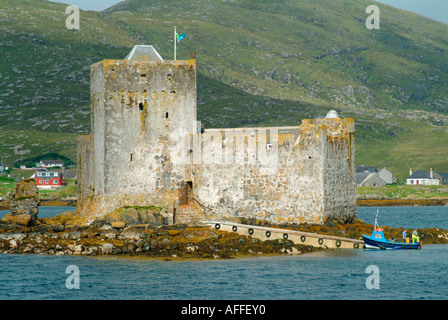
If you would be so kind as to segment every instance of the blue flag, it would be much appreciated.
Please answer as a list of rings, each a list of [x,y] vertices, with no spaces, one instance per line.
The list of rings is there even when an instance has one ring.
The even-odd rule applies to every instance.
[[[180,35],[176,34],[178,39],[178,42],[182,41],[186,36],[186,35],[187,34],[183,33]]]

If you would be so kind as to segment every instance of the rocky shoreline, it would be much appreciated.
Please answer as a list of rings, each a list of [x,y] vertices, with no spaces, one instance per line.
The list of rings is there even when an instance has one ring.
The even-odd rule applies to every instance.
[[[0,219],[0,253],[21,254],[108,256],[137,256],[167,260],[180,259],[225,259],[251,256],[301,254],[329,249],[296,244],[289,240],[281,239],[264,241],[232,232],[217,230],[202,226],[172,225],[153,226],[148,224],[134,225],[127,226],[123,224],[111,223],[105,220],[96,220],[88,226],[80,226],[73,224],[78,218],[74,212],[65,212],[55,217],[49,218],[38,218],[33,226],[22,225],[16,221],[12,223]],[[359,239],[363,233],[370,234],[373,226],[357,219],[347,224],[341,221],[329,221],[324,225],[290,224],[279,227],[316,233],[343,236],[348,238]],[[424,244],[448,243],[448,231],[434,228],[418,230]],[[388,237],[397,239],[401,237],[402,228],[395,228],[385,227],[384,232]],[[247,223],[259,225],[267,225],[262,221],[241,221]]]
[[[156,207],[137,207],[121,208],[100,219],[90,221],[74,212],[64,212],[54,217],[46,218],[38,218],[38,207],[41,202],[34,180],[23,180],[16,185],[16,190],[10,197],[10,212],[0,220],[0,253],[24,254],[71,255],[85,255],[89,256],[106,255],[140,256],[167,259],[221,259],[246,256],[300,254],[321,250],[330,250],[324,246],[316,247],[295,243],[288,239],[262,240],[232,232],[217,230],[204,226],[188,226],[184,224],[169,225]],[[242,218],[240,222],[244,224],[259,225],[344,237],[354,239],[362,239],[362,234],[370,234],[374,227],[358,219],[351,221],[341,221],[329,220],[324,225],[306,224],[271,225],[262,220],[250,220]],[[417,230],[424,244],[448,243],[448,231],[434,228]],[[403,228],[384,227],[385,237],[400,239]]]
[[[154,227],[147,225],[122,226],[114,227],[105,221],[96,221],[89,226],[75,226],[68,223],[75,214],[71,212],[62,214],[53,218],[38,219],[37,225],[31,227],[8,223],[0,221],[0,253],[23,254],[72,255],[85,255],[89,256],[106,255],[141,256],[154,258],[173,259],[221,259],[246,256],[297,254],[321,250],[321,248],[295,244],[291,241],[282,239],[269,241],[264,241],[230,232],[221,231],[202,226],[192,227],[184,225],[178,225]]]

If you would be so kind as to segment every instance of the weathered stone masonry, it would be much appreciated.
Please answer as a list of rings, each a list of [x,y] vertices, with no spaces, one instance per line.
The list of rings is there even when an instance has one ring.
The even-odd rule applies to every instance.
[[[291,127],[236,129],[207,129],[204,134],[198,133],[196,110],[196,60],[179,61],[106,60],[93,65],[91,69],[91,135],[78,137],[78,182],[79,188],[77,212],[88,221],[105,216],[117,209],[135,206],[141,207],[158,206],[168,223],[189,222],[196,220],[213,218],[236,220],[242,217],[264,219],[273,223],[300,222],[322,223],[329,217],[350,219],[356,216],[354,165],[354,119],[330,118],[303,120],[301,126]],[[191,149],[181,148],[180,132],[190,143]],[[275,165],[261,157],[266,153],[276,160]],[[176,157],[180,152],[188,161],[178,161]],[[190,192],[185,203],[185,190]]]

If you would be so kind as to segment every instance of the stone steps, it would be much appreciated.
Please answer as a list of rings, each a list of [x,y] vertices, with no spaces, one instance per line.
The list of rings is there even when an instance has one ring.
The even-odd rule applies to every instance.
[[[176,213],[175,219],[174,223],[177,224],[184,223],[190,225],[203,225],[202,221],[208,220],[207,219],[207,217],[201,212],[203,211],[199,209],[193,205],[185,205],[180,207],[179,207]]]

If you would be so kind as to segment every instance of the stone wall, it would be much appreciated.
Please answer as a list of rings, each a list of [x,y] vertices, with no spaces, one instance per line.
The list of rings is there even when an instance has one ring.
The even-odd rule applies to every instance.
[[[313,121],[305,120],[300,127],[263,128],[207,130],[203,135],[193,136],[193,140],[199,140],[202,154],[202,162],[191,167],[195,197],[208,209],[210,218],[237,220],[242,217],[268,220],[272,223],[300,222],[321,223],[329,217],[345,219],[356,215],[354,181],[353,127],[351,119],[321,119]],[[273,157],[268,164],[256,157],[259,151],[266,150],[267,144],[272,144]],[[221,152],[211,152],[220,146],[220,141],[225,141]],[[234,137],[232,152],[227,152],[230,140]],[[335,129],[341,129],[343,133],[335,135]],[[267,133],[263,136],[259,136],[259,131]],[[214,159],[207,159],[206,154]]]
[[[93,139],[92,135],[83,135],[77,137],[77,185],[78,189],[77,204],[77,211],[81,212],[87,204],[91,201],[94,194],[94,177],[93,152]]]

